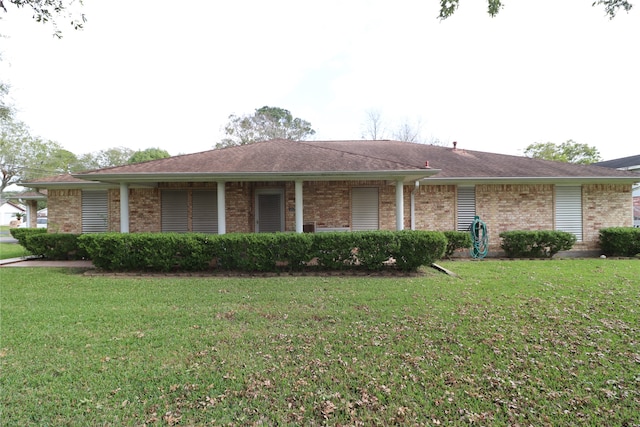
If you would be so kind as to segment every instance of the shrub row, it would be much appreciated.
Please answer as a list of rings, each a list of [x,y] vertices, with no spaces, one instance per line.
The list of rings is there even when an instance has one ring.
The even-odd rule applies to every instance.
[[[444,233],[425,231],[376,231],[370,232],[301,234],[295,233],[211,235],[206,234],[144,233],[122,234],[118,233],[86,234],[78,237],[78,245],[85,251],[96,267],[110,271],[201,271],[213,268],[224,270],[257,271],[264,272],[268,271],[313,269],[328,270],[355,268],[370,270],[380,270],[386,268],[394,268],[404,271],[413,271],[442,257],[447,243]]]
[[[600,230],[599,235],[599,240],[600,246],[604,254],[608,256],[619,256],[632,257],[640,255],[640,228],[626,227],[612,227],[610,228],[605,228]]]
[[[541,231],[509,231],[500,233],[501,243],[501,247],[509,258],[550,258],[560,251],[566,250],[570,250],[576,242],[576,238],[574,234],[562,231],[555,231],[543,230]]]

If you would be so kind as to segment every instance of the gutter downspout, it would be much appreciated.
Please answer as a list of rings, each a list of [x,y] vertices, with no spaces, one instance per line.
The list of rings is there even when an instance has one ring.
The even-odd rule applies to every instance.
[[[419,181],[415,181],[414,185],[414,189],[411,191],[410,196],[410,226],[411,230],[415,230],[415,195],[418,189],[420,184]]]

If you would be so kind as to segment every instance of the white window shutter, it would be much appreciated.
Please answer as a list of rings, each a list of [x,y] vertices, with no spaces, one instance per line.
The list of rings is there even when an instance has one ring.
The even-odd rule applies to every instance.
[[[574,234],[580,243],[582,240],[582,196],[581,186],[555,186],[556,195],[555,202],[555,230],[564,231]]]
[[[366,187],[362,188],[352,188],[352,231],[375,230],[379,229],[379,199],[378,188],[372,187]]]

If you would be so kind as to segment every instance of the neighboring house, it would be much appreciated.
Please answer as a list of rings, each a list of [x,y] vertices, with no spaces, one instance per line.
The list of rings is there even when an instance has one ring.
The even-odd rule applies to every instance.
[[[12,221],[15,222],[17,221],[16,214],[22,215],[27,213],[24,207],[18,204],[4,199],[0,199],[0,225],[7,226],[11,225]]]
[[[594,165],[612,168],[620,170],[626,170],[636,172],[640,174],[640,155],[626,157],[595,163]],[[640,185],[636,184],[633,190],[633,207],[634,227],[640,227]]]
[[[380,229],[467,230],[476,214],[487,223],[491,251],[500,251],[499,232],[510,230],[566,230],[578,236],[577,250],[597,249],[599,228],[632,225],[630,210],[632,184],[640,179],[637,175],[626,171],[459,149],[398,141],[304,141],[273,140],[262,142],[69,175],[62,175],[22,184],[29,187],[48,189],[49,231],[72,233],[103,232],[206,232],[211,233],[288,231],[365,230]]]
[[[631,156],[594,163],[593,165],[598,166],[606,167],[621,170],[626,170],[635,171],[640,173],[640,155],[634,155],[636,156]]]
[[[29,191],[20,193],[14,196],[26,205],[26,216],[23,220],[21,226],[29,228],[43,227],[42,222],[38,222],[38,219],[41,218],[40,212],[37,211],[37,207],[38,201],[45,200],[47,199],[46,190],[42,192],[34,191]],[[44,217],[46,217],[46,208],[45,213]]]

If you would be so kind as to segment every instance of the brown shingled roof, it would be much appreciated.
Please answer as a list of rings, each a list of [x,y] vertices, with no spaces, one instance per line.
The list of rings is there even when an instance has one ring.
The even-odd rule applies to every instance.
[[[412,162],[407,162],[381,157],[377,158],[362,154],[326,148],[301,142],[279,139],[238,146],[230,147],[135,164],[102,169],[82,174],[84,176],[145,173],[215,173],[257,172],[274,173],[305,172],[384,171],[425,169]]]
[[[413,162],[419,164],[428,161],[430,166],[442,170],[432,179],[449,178],[536,178],[576,177],[633,177],[628,173],[595,166],[582,165],[553,161],[549,161],[524,157],[458,149],[446,147],[397,141],[378,140],[376,141],[325,141],[309,142],[309,144],[375,157],[380,157],[400,162]]]
[[[292,141],[279,139],[179,156],[135,164],[107,168],[75,174],[48,178],[32,184],[54,185],[75,184],[90,181],[112,182],[199,180],[225,179],[234,180],[287,179],[293,176],[302,179],[339,179],[342,175],[354,179],[389,179],[397,177],[414,180],[424,178],[437,181],[473,181],[499,180],[506,181],[544,180],[609,181],[632,182],[638,179],[638,175],[630,172],[590,165],[580,165],[446,147],[387,140],[315,141]],[[430,168],[424,167],[427,161]]]

